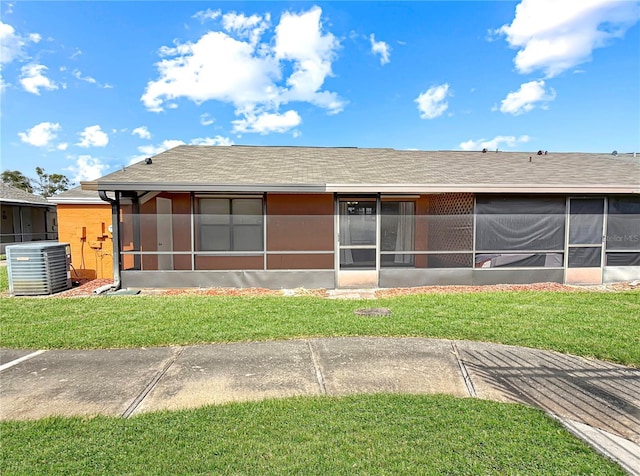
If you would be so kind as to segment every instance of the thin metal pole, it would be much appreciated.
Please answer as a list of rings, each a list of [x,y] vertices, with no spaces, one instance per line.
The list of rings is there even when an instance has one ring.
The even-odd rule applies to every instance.
[[[570,217],[570,207],[572,198],[567,195],[565,205],[565,242],[564,249],[563,272],[563,284],[567,283],[569,252]]]
[[[190,239],[191,261],[191,270],[195,272],[195,199],[194,192],[190,192]]]
[[[379,287],[380,281],[381,253],[380,255],[381,224],[381,195],[379,192],[376,196],[376,247],[375,252],[376,274],[376,287]]]
[[[263,270],[266,271],[267,269],[267,195],[265,191],[262,198],[262,210],[263,232]]]

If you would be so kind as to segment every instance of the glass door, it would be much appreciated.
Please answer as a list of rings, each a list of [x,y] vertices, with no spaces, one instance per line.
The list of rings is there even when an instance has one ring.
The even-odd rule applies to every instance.
[[[602,284],[603,245],[604,241],[604,198],[569,198],[569,222],[568,237],[566,283],[575,284]]]
[[[378,273],[379,265],[377,261],[378,253],[378,199],[373,198],[339,198],[338,207],[339,233],[337,237],[337,244],[339,259],[337,270],[337,279],[338,287],[376,287],[378,283]]]

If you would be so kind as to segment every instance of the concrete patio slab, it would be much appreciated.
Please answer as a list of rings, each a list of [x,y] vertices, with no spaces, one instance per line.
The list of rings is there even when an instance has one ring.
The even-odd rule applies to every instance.
[[[71,351],[62,350],[45,352],[29,360],[20,363],[2,372],[0,390],[0,418],[26,420],[54,416],[87,416],[100,414],[104,415],[121,416],[174,352],[171,348],[154,348],[142,349]]]
[[[640,444],[640,369],[633,369],[609,363],[558,353],[526,348],[464,341],[457,343],[464,363],[479,397],[492,400],[518,402],[540,408],[551,414],[577,421],[618,435]]]
[[[186,348],[136,410],[135,413],[158,410],[165,410],[197,407],[210,404],[219,404],[231,402],[306,395],[321,394],[311,358],[309,346],[306,341],[289,341],[287,342],[270,342],[208,345]]]
[[[35,350],[28,350],[8,349],[0,349],[0,364],[4,364],[11,361],[19,358],[29,354],[35,352]]]
[[[0,349],[0,369],[10,366],[14,362],[20,359],[30,358],[28,357],[38,352],[42,352],[37,350],[26,350],[6,349],[2,348],[4,349]]]
[[[449,394],[463,397],[468,395],[459,367],[450,342],[425,339],[385,338],[345,338],[341,339],[313,339],[312,344],[324,382],[327,394],[336,395],[359,393],[386,392],[432,394]]]

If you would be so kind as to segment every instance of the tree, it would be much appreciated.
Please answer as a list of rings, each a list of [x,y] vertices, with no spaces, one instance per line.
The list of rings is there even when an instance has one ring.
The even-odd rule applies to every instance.
[[[47,174],[44,169],[40,167],[36,167],[37,179],[27,177],[18,170],[5,170],[1,175],[2,182],[6,184],[23,190],[29,193],[36,193],[41,195],[46,198],[56,194],[60,192],[68,190],[73,184],[65,175],[59,174]]]
[[[2,182],[13,187],[23,190],[29,193],[33,193],[33,188],[30,179],[17,170],[6,170],[2,172],[1,177]]]
[[[40,167],[36,167],[37,179],[33,180],[36,192],[46,198],[56,194],[60,192],[68,190],[71,184],[68,178],[61,174],[47,174],[44,169]]]

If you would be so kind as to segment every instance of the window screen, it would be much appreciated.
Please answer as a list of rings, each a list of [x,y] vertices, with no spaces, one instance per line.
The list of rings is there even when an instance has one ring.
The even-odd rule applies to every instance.
[[[602,250],[601,247],[576,247],[574,248],[570,248],[568,252],[568,264],[569,268],[597,267],[601,267],[601,254]]]
[[[602,244],[603,224],[604,199],[573,199],[570,201],[569,234],[569,244]]]
[[[626,252],[607,252],[606,255],[606,266],[640,266],[640,253]]]
[[[405,252],[414,250],[415,224],[415,202],[388,202],[386,201],[381,203],[381,251],[392,251]]]
[[[476,236],[476,249],[480,251],[534,250],[555,250],[562,251],[564,247],[565,221],[565,199],[561,197],[502,197],[481,196],[477,197]]]
[[[199,251],[263,251],[263,225],[262,198],[208,198],[199,200],[200,220]]]
[[[607,225],[606,244],[607,250],[640,250],[640,197],[616,197],[614,198],[609,198]]]

